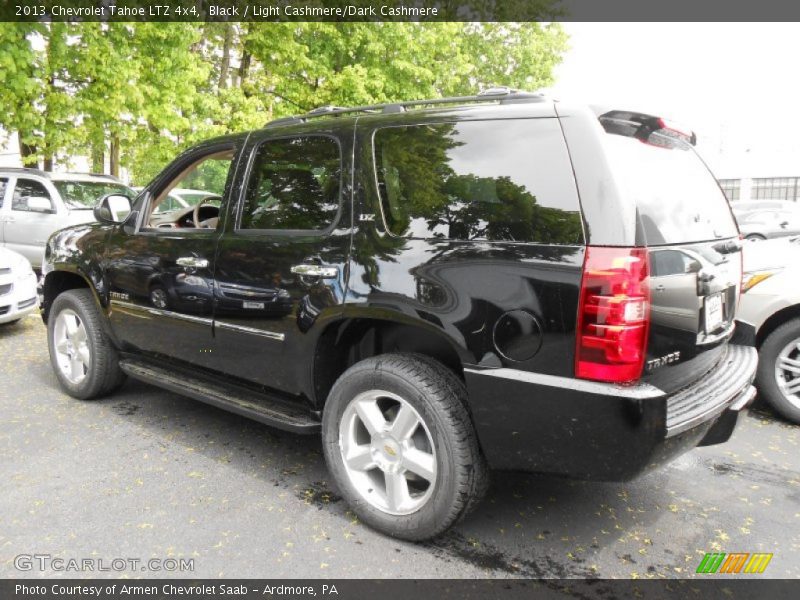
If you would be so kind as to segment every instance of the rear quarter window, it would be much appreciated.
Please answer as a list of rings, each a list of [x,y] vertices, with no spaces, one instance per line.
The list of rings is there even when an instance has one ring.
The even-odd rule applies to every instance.
[[[726,198],[713,175],[690,145],[674,138],[651,134],[649,139],[655,143],[644,143],[636,138],[607,133],[604,141],[614,175],[625,198],[636,204],[640,228],[647,245],[663,245],[714,240],[738,236],[738,230]],[[656,143],[662,137],[663,145]]]
[[[394,235],[425,239],[527,242],[555,244],[574,244],[583,242],[583,233],[579,204],[571,165],[557,119],[525,119],[426,124],[380,128],[373,133],[374,162],[383,218],[387,229]]]

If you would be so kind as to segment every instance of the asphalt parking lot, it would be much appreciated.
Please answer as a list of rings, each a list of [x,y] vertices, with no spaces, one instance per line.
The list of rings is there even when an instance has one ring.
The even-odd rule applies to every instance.
[[[486,501],[451,533],[425,546],[400,542],[375,533],[355,520],[328,480],[318,438],[292,435],[131,380],[114,397],[94,402],[73,401],[59,390],[48,361],[45,329],[39,317],[28,317],[17,325],[0,327],[0,482],[0,577],[63,576],[175,576],[164,572],[63,573],[16,570],[14,558],[20,554],[45,554],[65,558],[194,558],[194,571],[181,574],[194,577],[434,577],[691,577],[706,552],[769,552],[775,555],[764,574],[747,577],[800,578],[800,428],[775,418],[767,409],[756,408],[747,413],[729,444],[692,451],[663,470],[625,484],[575,482],[533,475],[497,473]]]

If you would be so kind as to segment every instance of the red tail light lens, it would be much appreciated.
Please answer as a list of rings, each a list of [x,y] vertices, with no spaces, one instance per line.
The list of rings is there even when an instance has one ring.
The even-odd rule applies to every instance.
[[[648,254],[645,248],[616,248],[588,247],[585,257],[578,313],[575,372],[577,377],[610,382],[628,382],[638,379],[641,375],[645,359],[650,317],[650,304]]]

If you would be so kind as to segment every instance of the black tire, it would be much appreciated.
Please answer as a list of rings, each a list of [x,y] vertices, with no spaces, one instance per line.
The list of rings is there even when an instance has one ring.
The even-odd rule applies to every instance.
[[[377,356],[359,362],[346,371],[333,386],[325,407],[322,426],[323,447],[328,468],[339,490],[359,519],[385,534],[410,541],[422,541],[439,535],[464,517],[485,495],[489,481],[487,464],[480,450],[466,404],[466,389],[460,379],[451,371],[435,360],[422,355],[397,353]],[[372,505],[358,492],[346,470],[339,444],[340,423],[350,401],[359,394],[377,389],[399,395],[415,409],[432,438],[436,457],[436,479],[430,498],[412,514],[397,515],[388,513]]]
[[[48,344],[51,363],[60,385],[70,395],[81,400],[93,400],[108,394],[121,385],[126,377],[119,367],[119,354],[103,330],[100,320],[102,317],[91,291],[87,289],[73,289],[60,294],[53,302],[48,319]],[[78,316],[86,331],[87,344],[91,358],[85,377],[78,383],[70,382],[60,368],[54,346],[55,325],[59,315],[63,310],[70,310]]]
[[[800,340],[800,319],[795,319],[785,323],[773,331],[765,340],[759,350],[759,361],[756,379],[756,385],[760,394],[777,412],[790,421],[800,424],[800,403],[794,404],[787,398],[781,390],[776,379],[775,369],[779,355],[784,348],[793,341]]]

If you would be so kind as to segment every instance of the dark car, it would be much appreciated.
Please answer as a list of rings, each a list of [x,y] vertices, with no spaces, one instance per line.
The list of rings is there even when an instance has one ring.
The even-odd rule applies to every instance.
[[[212,140],[184,152],[136,198],[126,219],[113,221],[111,214],[125,214],[125,198],[107,197],[95,211],[103,223],[57,233],[47,244],[43,307],[53,367],[63,388],[76,398],[91,399],[111,393],[127,375],[293,432],[321,434],[331,477],[361,520],[391,535],[416,541],[442,533],[478,502],[486,489],[488,468],[542,472],[592,479],[627,480],[693,447],[727,441],[741,409],[751,401],[756,360],[752,330],[735,323],[742,274],[739,233],[722,191],[691,145],[694,138],[655,116],[627,111],[601,111],[555,102],[539,94],[497,89],[490,95],[343,109],[329,107],[267,124],[262,130]],[[223,202],[162,228],[156,210],[174,187],[200,188],[220,195]]]

